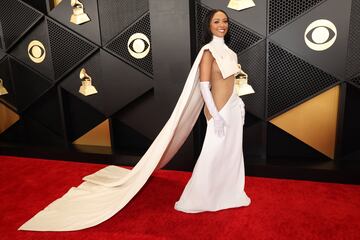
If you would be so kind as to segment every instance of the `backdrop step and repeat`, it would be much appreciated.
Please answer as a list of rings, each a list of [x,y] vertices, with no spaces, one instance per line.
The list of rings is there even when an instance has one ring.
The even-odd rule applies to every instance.
[[[240,0],[236,1],[214,0],[94,0],[1,0],[0,8],[0,143],[7,145],[41,146],[45,152],[47,147],[74,147],[89,146],[106,148],[112,154],[118,151],[141,155],[149,146],[169,117],[180,94],[193,60],[200,47],[201,24],[205,15],[212,9],[224,9],[230,17],[231,40],[228,46],[237,53],[242,69],[249,75],[248,83],[255,89],[255,94],[243,96],[247,111],[244,138],[244,148],[247,159],[317,159],[344,161],[358,158],[360,149],[360,112],[357,108],[360,102],[360,0]],[[191,135],[171,164],[180,169],[193,165],[200,150],[205,129],[205,123],[203,115]],[[229,2],[242,8],[250,2],[250,7],[238,10],[227,7]]]

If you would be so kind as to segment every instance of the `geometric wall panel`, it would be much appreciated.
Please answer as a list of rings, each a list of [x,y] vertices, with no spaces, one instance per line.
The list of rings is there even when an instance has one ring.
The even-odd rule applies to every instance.
[[[6,54],[0,50],[0,61],[4,56],[5,58]],[[1,45],[1,40],[0,43]],[[1,47],[1,46],[0,45],[0,47]]]
[[[22,116],[21,120],[23,124],[23,137],[25,141],[26,145],[34,146],[32,145],[41,146],[63,146],[65,145],[65,141],[64,137],[60,136],[39,122],[33,119],[26,117]]]
[[[351,84],[352,83],[359,88],[360,88],[360,75],[350,80]]]
[[[308,10],[324,0],[298,0],[294,1],[282,0],[269,0],[269,33],[271,33],[277,29],[284,25],[290,21]]]
[[[262,38],[258,33],[251,31],[242,26],[232,19],[229,19],[229,27],[231,35],[230,42],[226,45],[236,53],[239,53],[261,40]],[[201,46],[203,46],[201,37],[202,35],[202,23],[205,16],[212,10],[196,2],[196,19],[197,27],[196,25],[197,43],[197,47],[199,50]]]
[[[49,19],[47,19],[51,52],[52,52],[52,57],[55,75],[55,79],[59,78],[68,71],[75,65],[83,59],[90,55],[90,54],[96,50],[96,46],[87,41],[79,36],[72,33],[53,21]]]
[[[47,6],[46,2],[59,1],[57,0],[34,0],[36,1],[32,0],[20,0],[28,4],[34,8],[42,12],[43,13],[47,13]]]
[[[310,11],[296,19],[294,21],[270,36],[271,41],[276,43],[291,52],[295,55],[303,59],[307,62],[344,81],[345,74],[348,39],[348,33],[350,17],[351,4],[351,0],[345,0],[341,1],[335,0],[327,0],[314,8]],[[304,38],[304,34],[309,25],[313,22],[320,19],[325,19],[330,21],[335,25],[337,34],[335,41],[331,47],[322,51],[315,51],[307,46]],[[315,31],[320,30],[319,26],[313,26],[309,33],[307,33],[306,38],[310,41],[315,41],[313,39]],[[322,34],[325,39],[321,39],[320,41],[328,42],[332,39],[334,39],[333,30],[328,30],[327,39],[325,33]]]
[[[102,49],[88,59],[63,80],[60,85],[69,92],[83,101],[89,104],[109,118],[110,116],[152,88],[152,79],[131,67],[127,64]],[[93,85],[97,89],[98,93],[90,96],[85,96],[79,93],[79,89],[81,85],[81,81],[79,77],[80,68],[86,68],[87,74],[91,76]]]
[[[54,69],[51,54],[52,56],[50,45],[48,33],[48,28],[45,20],[43,20],[39,23],[26,34],[24,38],[21,39],[11,50],[10,54],[22,62],[31,67],[35,70],[39,72],[50,80],[54,80]],[[44,51],[45,56],[44,60],[40,63],[36,63],[31,60],[28,53],[28,46],[31,41],[36,40],[43,44],[45,52]]]
[[[4,49],[9,49],[22,35],[26,31],[39,20],[42,16],[42,14],[36,10],[18,0],[1,0],[0,15],[0,36],[3,40],[4,46],[1,47]],[[14,21],[14,16],[16,16],[16,21]]]
[[[15,92],[13,87],[12,78],[10,72],[10,65],[8,57],[3,58],[5,59],[0,60],[0,77],[3,81],[3,85],[6,89],[8,93],[9,94],[1,95],[0,96],[0,100],[4,101],[9,107],[10,105],[12,109],[16,110],[16,103]]]
[[[151,33],[150,24],[150,14],[148,13],[141,18],[136,22],[130,26],[123,32],[111,41],[105,48],[109,50],[131,65],[152,77],[153,72],[152,59]],[[145,34],[148,38],[150,42],[150,46],[145,46],[145,49],[150,48],[149,52],[144,58],[138,59],[131,56],[128,50],[128,41],[131,36],[136,33],[140,33]],[[130,45],[131,47],[131,42]]]
[[[348,46],[348,52],[347,50],[348,55],[346,71],[346,77],[349,78],[360,73],[360,18],[360,1],[356,0],[352,1],[351,15],[350,24]]]
[[[5,105],[0,102],[0,134],[2,133],[11,126],[15,123],[20,119],[19,115],[14,112],[9,108]]]
[[[144,137],[143,133],[128,126],[118,119],[116,118],[112,118],[112,124],[114,135],[113,133],[114,139],[114,145],[115,149],[120,150],[124,152],[129,153],[141,154],[145,153],[149,146],[151,145],[152,141],[145,136]]]
[[[352,84],[346,84],[346,90],[345,105],[343,121],[342,130],[342,138],[340,142],[342,155],[344,156],[360,150],[360,113],[359,109],[360,103],[360,89],[351,85]],[[358,160],[360,159],[355,159]]]
[[[330,158],[334,159],[336,134],[338,114],[339,94],[339,86],[337,86],[311,99],[272,119],[270,122],[322,153],[326,155]]]
[[[336,84],[339,80],[308,63],[270,42],[269,45],[269,60],[268,93],[268,118],[287,110],[297,104]]]
[[[21,41],[11,53],[14,56],[52,80],[57,80],[63,76],[66,73],[75,65],[94,51],[96,50],[96,46],[84,39],[72,33],[52,20],[46,17],[44,22],[43,21]],[[44,46],[46,55],[44,61],[41,63],[35,63],[28,57],[28,44],[33,40],[39,40]]]
[[[22,113],[32,119],[34,119],[58,135],[63,137],[64,133],[60,105],[60,100],[58,94],[57,88],[52,88],[43,95],[32,104]]]
[[[261,35],[266,37],[266,26],[267,10],[266,12],[267,6],[267,0],[255,0],[256,7],[246,9],[239,11],[227,8],[229,1],[209,0],[197,0],[202,4],[212,9],[222,9],[226,11],[229,17],[236,22],[239,23],[247,28],[251,29]]]
[[[321,153],[285,131],[272,124],[268,121],[267,128],[267,161],[270,162],[278,160],[286,160],[290,165],[292,161],[296,163],[296,161],[307,162],[317,162],[330,160],[327,156]]]
[[[248,74],[248,82],[253,88],[256,94],[252,94],[241,96],[242,100],[244,101],[246,110],[259,118],[265,120],[266,92],[266,41],[264,40],[259,43],[238,55],[238,62],[241,64],[242,70]]]
[[[64,115],[66,128],[67,138],[70,143],[74,141],[85,134],[89,131],[97,126],[106,120],[106,119],[103,115],[95,109],[78,98],[74,96],[66,91],[61,91],[62,93],[63,106],[64,110]]]
[[[100,146],[111,147],[110,130],[109,124],[109,120],[107,119],[102,123],[97,126],[73,142],[73,144],[78,145],[89,145]]]
[[[97,0],[88,0],[83,2],[84,6],[84,11],[90,19],[90,21],[79,25],[70,22],[70,18],[73,13],[73,8],[70,3],[70,1],[63,1],[49,12],[49,16],[50,16],[60,22],[67,27],[78,33],[99,45],[101,45],[101,41],[99,24],[98,13]]]
[[[137,19],[142,16],[145,12],[149,11],[149,5],[148,0],[123,0],[119,1],[109,0],[102,0],[98,2],[98,6],[99,10],[101,31],[102,44],[105,45],[113,38],[120,33]]]
[[[10,58],[10,63],[12,71],[12,81],[14,85],[14,89],[16,93],[16,106],[19,112],[21,112],[30,105],[38,98],[48,89],[51,87],[51,83],[49,81],[33,71],[26,66],[12,58]]]

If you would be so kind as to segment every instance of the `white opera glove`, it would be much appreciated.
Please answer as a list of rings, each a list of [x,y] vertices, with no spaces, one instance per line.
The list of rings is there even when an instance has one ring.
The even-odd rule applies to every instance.
[[[215,133],[220,137],[224,136],[225,134],[224,127],[225,129],[225,122],[221,115],[219,113],[214,102],[212,95],[210,91],[210,85],[209,81],[200,81],[200,89],[205,103],[208,109],[214,120]]]

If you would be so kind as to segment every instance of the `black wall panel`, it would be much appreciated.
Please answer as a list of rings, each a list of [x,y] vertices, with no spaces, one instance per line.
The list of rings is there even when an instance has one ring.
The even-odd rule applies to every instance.
[[[99,10],[101,31],[102,43],[104,45],[106,44],[113,38],[134,22],[149,10],[149,5],[148,0],[120,0],[122,1],[114,0],[102,0],[98,2],[98,6]]]
[[[2,0],[1,3],[0,11],[1,37],[4,43],[2,48],[8,50],[26,31],[30,28],[42,17],[41,13],[28,5],[24,3],[19,0]]]
[[[268,88],[268,104],[267,115],[269,118],[273,117],[306,100],[310,97],[339,83],[339,80],[290,53],[278,46],[270,42],[269,45],[269,65]]]
[[[339,127],[342,132],[336,147],[343,150],[335,156],[340,159],[359,151],[358,134],[358,115],[354,109],[359,100],[360,72],[360,0],[298,0],[294,1],[278,0],[255,0],[255,7],[240,11],[225,8],[229,1],[204,0],[83,0],[84,9],[92,21],[77,25],[70,22],[72,8],[68,0],[51,9],[48,0],[31,1],[27,0],[1,0],[0,5],[0,75],[9,94],[0,96],[0,101],[20,115],[20,120],[0,135],[0,140],[4,142],[60,146],[69,144],[105,120],[109,118],[112,144],[112,150],[141,155],[151,143],[168,119],[182,90],[191,66],[191,61],[200,49],[201,23],[209,9],[222,8],[229,14],[232,37],[229,45],[237,54],[240,63],[256,93],[243,97],[247,111],[244,133],[244,150],[246,155],[261,159],[289,157],[295,159],[300,157],[322,159],[326,157],[268,122],[270,119],[341,83],[343,95],[340,104],[344,111],[339,111]],[[322,52],[310,50],[304,42],[304,32],[308,25],[318,19],[330,19],[337,27],[337,38],[332,47]],[[191,170],[201,147],[205,124],[204,119],[201,115],[194,131],[168,167]],[[144,33],[149,40],[149,54],[141,59],[134,58],[128,51],[127,45],[130,37],[136,33]],[[28,45],[34,39],[43,43],[47,54],[42,64],[31,61],[28,54]],[[87,97],[79,93],[81,82],[79,74],[81,68],[86,68],[98,93]]]
[[[353,0],[352,2],[349,34],[348,45],[348,52],[347,50],[348,56],[347,60],[346,77],[350,78],[360,73],[360,43],[359,45],[360,39],[360,1],[358,0]]]
[[[153,72],[152,59],[151,35],[150,26],[150,18],[149,13],[147,13],[130,26],[120,34],[113,39],[107,46],[106,44],[106,49],[107,49],[132,65],[152,77]],[[147,36],[150,41],[150,45],[145,45],[145,49],[151,48],[149,52],[144,58],[139,59],[132,57],[129,52],[127,46],[129,38],[136,33],[141,33]],[[131,47],[132,42],[129,46]]]
[[[85,37],[98,45],[101,45],[101,39],[99,21],[97,0],[87,0],[82,2],[84,5],[84,11],[88,16],[90,18],[90,22],[88,22],[78,25],[73,23],[69,21],[72,14],[73,14],[72,7],[69,1],[63,1],[49,12],[49,16],[60,22],[61,24]]]
[[[269,19],[268,24],[269,34],[280,28],[286,24],[307,11],[313,7],[327,0],[297,0],[293,1],[281,0],[268,0],[269,4]]]
[[[16,100],[14,88],[13,86],[11,73],[10,68],[10,62],[7,56],[4,59],[0,60],[0,77],[3,81],[3,86],[5,87],[9,94],[4,95],[0,95],[0,99],[5,102],[9,107],[10,105],[12,109],[16,109],[17,103],[16,105]]]
[[[25,110],[28,107],[37,99],[42,95],[51,87],[51,83],[46,79],[33,71],[27,66],[23,64],[12,58],[10,58],[10,63],[12,75],[12,81],[14,85],[14,90],[16,93],[16,106],[18,111],[21,112]]]
[[[86,102],[108,117],[115,113],[128,104],[152,88],[152,79],[146,75],[136,70],[117,58],[103,50],[100,50],[68,75],[60,84],[62,87],[75,96],[85,102]],[[87,74],[91,76],[93,85],[97,89],[98,93],[87,97],[78,92],[81,85],[81,80],[79,75],[81,68],[86,68]]]

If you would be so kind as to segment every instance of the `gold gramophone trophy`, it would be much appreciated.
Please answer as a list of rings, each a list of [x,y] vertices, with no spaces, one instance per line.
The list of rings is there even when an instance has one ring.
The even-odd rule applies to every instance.
[[[85,23],[89,21],[90,21],[90,19],[86,13],[84,11],[84,7],[82,3],[78,0],[71,0],[71,5],[73,8],[73,13],[70,19],[70,23],[71,22],[78,25]]]
[[[238,10],[238,11],[253,7],[255,6],[255,4],[253,0],[230,0],[227,6],[227,7],[231,9]]]
[[[79,92],[85,96],[90,96],[88,95],[96,94],[97,92],[97,91],[93,85],[92,86],[92,81],[91,77],[87,74],[85,69],[83,67],[80,72],[80,79],[82,80],[82,84],[79,90]]]
[[[8,92],[4,86],[3,85],[3,81],[0,77],[0,95],[4,95],[9,93]]]
[[[241,96],[249,94],[255,93],[254,89],[248,83],[248,75],[241,69],[241,65],[239,64],[238,63],[239,71],[239,72],[235,74],[234,90],[238,96]]]

